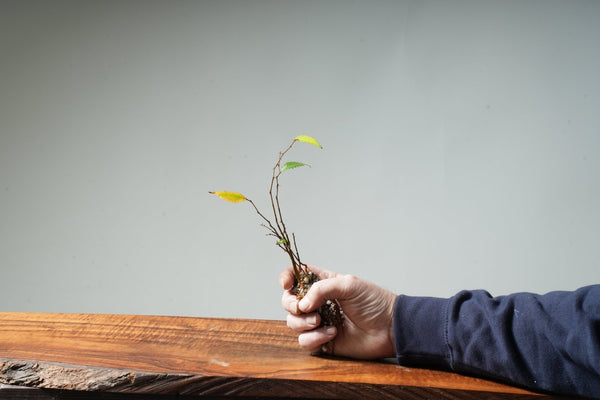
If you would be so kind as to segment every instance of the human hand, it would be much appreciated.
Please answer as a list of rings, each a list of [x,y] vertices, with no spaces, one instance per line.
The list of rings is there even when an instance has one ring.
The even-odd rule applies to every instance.
[[[393,325],[393,314],[396,295],[374,284],[350,275],[345,275],[310,266],[310,270],[321,279],[314,283],[304,298],[299,301],[291,291],[294,281],[294,275],[291,267],[281,273],[279,280],[284,290],[282,301],[283,308],[288,311],[287,326],[299,334],[298,340],[302,347],[314,353],[320,352],[361,359],[375,359],[395,356]],[[329,299],[337,299],[344,313],[343,325],[338,327],[320,327],[320,317],[315,311]],[[333,342],[333,346],[325,346],[328,342]]]

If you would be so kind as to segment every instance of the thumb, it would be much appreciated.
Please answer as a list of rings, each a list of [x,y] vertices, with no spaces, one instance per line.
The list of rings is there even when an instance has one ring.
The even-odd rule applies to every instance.
[[[335,299],[340,301],[352,296],[354,290],[359,287],[359,279],[349,275],[344,275],[318,281],[313,284],[306,295],[299,301],[298,308],[301,312],[308,313],[313,311],[324,304],[327,300],[331,300]]]

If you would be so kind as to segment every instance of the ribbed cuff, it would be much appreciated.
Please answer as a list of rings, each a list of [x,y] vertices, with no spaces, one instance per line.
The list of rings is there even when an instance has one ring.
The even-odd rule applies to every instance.
[[[451,369],[452,361],[446,334],[448,299],[425,297],[413,297],[401,295],[397,297],[394,312],[394,330],[396,349],[398,361],[402,365],[434,367],[436,368]]]

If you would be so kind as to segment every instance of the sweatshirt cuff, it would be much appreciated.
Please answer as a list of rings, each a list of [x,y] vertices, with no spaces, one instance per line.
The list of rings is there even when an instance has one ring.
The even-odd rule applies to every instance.
[[[424,297],[415,297],[400,295],[396,300],[393,319],[396,350],[398,362],[402,365],[413,366],[417,367],[422,366],[451,370],[452,361],[447,339],[447,312],[449,300],[440,298]]]

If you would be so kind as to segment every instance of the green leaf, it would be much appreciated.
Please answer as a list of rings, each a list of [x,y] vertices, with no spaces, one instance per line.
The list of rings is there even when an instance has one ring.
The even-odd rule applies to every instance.
[[[319,143],[317,140],[310,136],[306,135],[298,135],[294,140],[310,144],[316,146],[320,148],[323,148]]]
[[[303,166],[309,166],[310,168],[310,165],[304,163],[291,161],[290,162],[286,162],[281,168],[281,171],[282,173],[287,170]]]
[[[248,199],[244,196],[240,193],[236,192],[222,191],[216,191],[214,192],[210,192],[208,193],[216,195],[225,200],[234,203],[242,202]]]
[[[287,240],[284,238],[280,239],[277,243],[278,244],[287,244]]]

